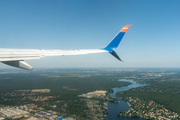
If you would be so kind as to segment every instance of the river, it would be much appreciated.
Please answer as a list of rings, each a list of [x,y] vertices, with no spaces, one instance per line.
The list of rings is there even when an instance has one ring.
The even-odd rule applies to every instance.
[[[125,111],[130,109],[130,107],[127,102],[117,97],[116,97],[116,93],[129,90],[130,89],[139,87],[143,86],[147,86],[149,84],[142,84],[132,81],[134,80],[121,79],[117,81],[121,81],[133,83],[127,86],[119,87],[113,87],[112,90],[113,88],[113,93],[108,94],[112,97],[112,98],[117,98],[119,102],[117,103],[109,102],[107,103],[108,113],[106,117],[105,116],[105,120],[146,120],[142,118],[133,118],[127,117],[117,116],[117,113],[120,112]]]

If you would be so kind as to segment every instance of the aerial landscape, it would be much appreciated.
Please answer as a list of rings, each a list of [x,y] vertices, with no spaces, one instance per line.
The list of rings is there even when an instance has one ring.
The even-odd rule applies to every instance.
[[[20,119],[24,120],[37,119],[45,119],[70,118],[79,120],[84,119],[90,120],[109,119],[113,117],[109,114],[113,111],[109,111],[109,103],[114,104],[125,104],[115,98],[112,98],[110,94],[116,91],[112,88],[122,88],[134,84],[134,88],[117,93],[116,95],[120,100],[125,100],[128,105],[123,112],[119,107],[119,112],[115,113],[115,117],[122,119],[127,117],[150,119],[180,119],[180,107],[179,103],[180,97],[180,89],[179,85],[180,73],[180,69],[170,68],[165,69],[157,68],[147,68],[117,69],[113,68],[95,69],[90,68],[82,69],[68,69],[54,69],[44,70],[42,69],[30,72],[28,71],[16,71],[6,72],[3,70],[0,71],[0,108],[1,118],[10,119]],[[146,84],[143,86],[135,86],[135,84]],[[127,81],[129,80],[133,80],[133,82]]]
[[[174,0],[173,1],[165,0],[67,0],[0,0],[0,104],[0,120],[180,120],[180,46],[180,21],[180,6],[180,0]]]

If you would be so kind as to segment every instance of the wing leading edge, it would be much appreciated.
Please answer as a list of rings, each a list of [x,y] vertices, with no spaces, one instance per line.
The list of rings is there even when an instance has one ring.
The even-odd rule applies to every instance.
[[[116,49],[121,41],[121,40],[126,32],[130,25],[126,25],[128,26],[124,26],[121,30],[111,41],[107,46],[101,49],[88,49],[70,50],[52,50],[28,49],[0,49],[0,62],[11,66],[20,68],[28,70],[32,70],[32,67],[25,62],[24,60],[31,59],[39,59],[43,57],[50,56],[58,56],[73,55],[90,54],[95,53],[99,53],[108,52],[118,59],[118,60],[122,61],[119,57],[114,50]]]

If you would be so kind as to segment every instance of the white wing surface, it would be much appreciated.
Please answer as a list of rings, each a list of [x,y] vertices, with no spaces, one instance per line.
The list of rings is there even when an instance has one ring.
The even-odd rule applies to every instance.
[[[1,48],[0,51],[0,62],[11,66],[20,68],[28,70],[32,70],[32,67],[25,62],[24,60],[31,59],[39,59],[43,57],[50,56],[58,56],[75,55],[87,54],[98,53],[108,52],[111,54],[119,60],[121,61],[121,60],[117,54],[116,54],[114,50],[116,49],[120,42],[127,30],[130,25],[126,25],[128,26],[124,26],[123,28],[113,39],[105,48],[99,49],[92,49],[68,50],[57,50],[35,49],[5,49]]]
[[[35,59],[39,59],[46,56],[58,56],[73,55],[77,55],[86,54],[97,53],[108,52],[107,50],[99,49],[91,49],[87,50],[89,49],[73,50],[47,50],[41,49],[43,50],[33,49],[0,49],[0,61],[13,61],[20,60]]]

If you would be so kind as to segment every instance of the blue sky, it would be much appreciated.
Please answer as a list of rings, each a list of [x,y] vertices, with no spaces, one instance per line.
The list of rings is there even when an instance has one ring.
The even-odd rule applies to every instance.
[[[116,51],[117,53],[124,62],[120,62],[108,53],[95,54],[72,56],[48,57],[38,60],[26,60],[33,68],[46,67],[119,67],[117,68],[126,67],[180,67],[180,13],[180,1],[178,0],[121,0],[43,0],[0,0],[0,42],[1,40],[0,48],[47,49],[92,49],[101,48],[107,45],[109,42],[123,26],[133,24],[128,30]],[[0,64],[1,69],[7,67],[6,65]]]

